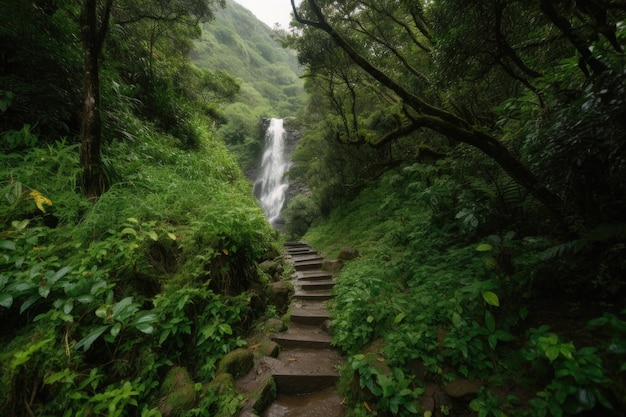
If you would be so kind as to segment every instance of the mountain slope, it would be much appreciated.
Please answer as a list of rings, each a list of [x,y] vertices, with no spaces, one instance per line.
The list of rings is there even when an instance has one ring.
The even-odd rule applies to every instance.
[[[198,67],[215,71],[222,70],[240,79],[242,86],[242,95],[236,100],[256,109],[264,108],[266,115],[282,117],[295,113],[302,104],[304,96],[302,80],[298,77],[299,69],[294,52],[283,48],[272,38],[272,30],[258,19],[248,10],[231,0],[227,0],[225,9],[220,9],[216,14],[216,19],[204,25],[201,39],[197,41],[192,60]]]

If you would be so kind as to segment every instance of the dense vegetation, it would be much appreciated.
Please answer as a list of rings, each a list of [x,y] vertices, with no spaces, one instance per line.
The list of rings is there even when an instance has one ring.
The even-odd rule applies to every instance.
[[[219,135],[225,139],[229,149],[237,158],[246,173],[259,162],[263,144],[263,132],[259,133],[259,121],[264,117],[284,118],[296,114],[303,106],[304,93],[302,80],[297,76],[300,72],[295,55],[292,50],[282,48],[278,42],[285,33],[275,32],[254,17],[251,12],[230,0],[228,0],[225,8],[218,11],[216,20],[204,26],[201,38],[196,41],[196,47],[192,55],[193,62],[200,67],[221,73],[225,72],[236,79],[241,88],[236,100],[221,106],[221,113],[225,119],[218,131]]]
[[[296,29],[289,39],[305,69],[309,105],[300,118],[304,130],[290,175],[309,184],[313,195],[296,198],[286,212],[291,238],[297,238],[318,212],[315,224],[303,238],[332,257],[346,244],[358,248],[361,258],[347,263],[338,278],[333,309],[334,342],[348,356],[342,383],[354,415],[413,415],[437,398],[437,387],[470,387],[469,395],[419,411],[441,415],[516,416],[623,415],[626,410],[626,322],[624,317],[626,228],[625,75],[626,7],[619,1],[600,2],[489,0],[466,2],[439,0],[430,2],[363,0],[348,1],[306,0],[296,9]]]
[[[160,415],[160,411],[184,399],[193,406],[187,415],[232,415],[242,403],[232,392],[206,384],[213,378],[218,360],[226,353],[243,344],[246,332],[263,309],[262,289],[267,279],[256,267],[269,251],[276,253],[277,238],[251,194],[251,186],[217,132],[225,120],[218,105],[236,97],[240,84],[232,76],[191,66],[188,55],[200,31],[199,22],[210,21],[221,2],[203,1],[186,2],[90,1],[19,1],[1,2],[0,13],[0,177],[0,346],[0,415],[15,416]],[[96,51],[99,95],[92,90],[88,99],[92,112],[85,116],[83,103],[86,74],[83,58]],[[98,188],[88,192],[85,171],[98,171]],[[86,142],[100,149],[86,165],[82,150]],[[98,24],[81,30],[82,19],[92,19]],[[84,41],[92,35],[101,38],[103,45],[97,45]],[[184,390],[179,386],[181,374],[191,381]],[[186,370],[171,377],[170,369]],[[85,129],[86,119],[95,122]]]

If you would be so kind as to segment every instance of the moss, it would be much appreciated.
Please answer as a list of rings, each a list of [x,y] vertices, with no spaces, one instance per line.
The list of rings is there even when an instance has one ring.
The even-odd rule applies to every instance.
[[[224,357],[220,362],[218,366],[218,373],[229,373],[235,378],[240,378],[249,372],[253,366],[254,354],[249,350],[241,348],[238,348],[224,356]]]
[[[164,417],[171,416],[179,416],[184,411],[191,409],[196,404],[196,390],[193,382],[186,369],[181,367],[174,367],[167,374],[162,384],[161,391],[162,396],[157,407]]]
[[[252,397],[256,397],[256,401],[254,404],[253,409],[256,413],[260,414],[276,399],[277,391],[276,384],[273,378],[270,376],[258,389],[258,390],[253,393]]]

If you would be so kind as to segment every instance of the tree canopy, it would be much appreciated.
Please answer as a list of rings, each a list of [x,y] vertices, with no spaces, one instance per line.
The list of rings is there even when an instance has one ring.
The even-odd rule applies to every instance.
[[[577,210],[563,202],[570,198],[534,169],[521,150],[533,146],[520,135],[512,138],[509,129],[513,124],[545,120],[565,106],[575,108],[594,85],[619,86],[623,60],[623,29],[624,5],[620,2],[533,2],[488,0],[462,4],[452,1],[415,2],[403,1],[352,1],[346,2],[306,0],[297,8],[292,0],[297,29],[291,43],[298,50],[300,62],[307,67],[307,88],[326,102],[322,116],[329,125],[328,133],[344,143],[363,144],[380,147],[410,138],[417,142],[433,138],[423,133],[425,128],[440,136],[438,143],[445,148],[460,142],[479,149],[554,213],[562,214]],[[513,108],[524,113],[522,122],[509,117]],[[613,164],[621,166],[621,156]],[[612,184],[620,189],[623,184]]]

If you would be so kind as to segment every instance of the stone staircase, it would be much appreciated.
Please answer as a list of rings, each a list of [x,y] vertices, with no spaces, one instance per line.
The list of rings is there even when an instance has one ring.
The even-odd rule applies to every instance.
[[[290,324],[285,332],[274,333],[271,338],[280,345],[281,351],[277,358],[281,365],[274,367],[273,374],[279,396],[263,415],[267,417],[289,416],[293,415],[303,416],[338,417],[344,415],[342,400],[335,389],[339,376],[337,368],[343,361],[339,353],[331,347],[331,336],[327,333],[330,326],[330,316],[326,304],[331,297],[331,289],[334,284],[333,274],[323,271],[323,259],[304,242],[291,242],[284,245],[287,258],[293,265],[296,272],[293,278],[294,294],[290,307]]]
[[[239,417],[341,417],[346,413],[336,387],[339,377],[337,366],[343,363],[343,357],[331,346],[330,325],[330,315],[326,304],[332,297],[331,290],[334,284],[334,274],[324,271],[324,264],[332,261],[326,261],[305,243],[299,242],[292,242],[285,245],[285,259],[293,265],[295,272],[292,276],[294,291],[289,307],[290,319],[287,328],[270,334],[269,341],[275,347],[269,346],[267,354],[256,355],[253,369],[237,381],[237,389],[247,397],[246,403]]]

